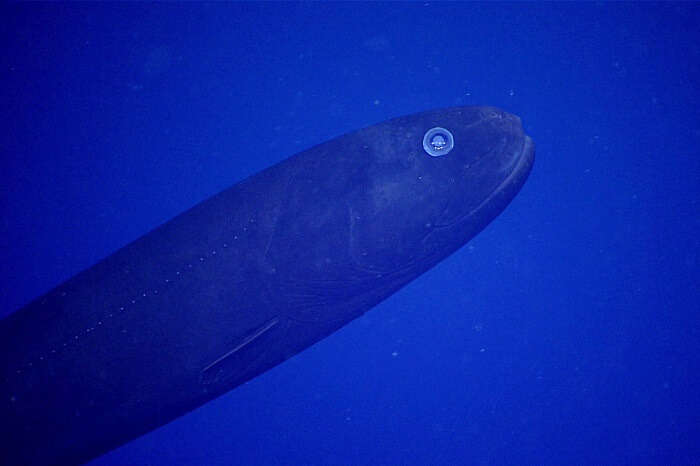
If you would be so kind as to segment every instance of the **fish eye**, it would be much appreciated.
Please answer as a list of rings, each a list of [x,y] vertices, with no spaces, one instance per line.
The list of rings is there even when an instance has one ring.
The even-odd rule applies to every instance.
[[[450,131],[441,127],[435,127],[428,130],[425,134],[423,140],[423,148],[431,156],[436,157],[445,155],[451,151],[454,146],[454,138]]]

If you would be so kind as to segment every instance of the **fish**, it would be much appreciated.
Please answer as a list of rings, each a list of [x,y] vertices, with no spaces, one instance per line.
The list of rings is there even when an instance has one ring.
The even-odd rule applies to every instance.
[[[504,210],[524,184],[534,164],[534,142],[525,133],[518,117],[494,107],[467,106],[437,109],[391,119],[329,140],[292,156],[224,190],[161,225],[0,320],[0,463],[8,465],[80,464],[97,457],[183,415],[290,358],[360,316],[466,244]],[[243,155],[260,150],[254,138],[230,149]]]

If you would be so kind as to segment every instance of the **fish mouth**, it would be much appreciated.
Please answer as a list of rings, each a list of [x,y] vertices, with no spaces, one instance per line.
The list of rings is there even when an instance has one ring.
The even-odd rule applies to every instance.
[[[510,178],[520,176],[520,177],[528,175],[534,163],[535,147],[534,141],[527,135],[525,135],[525,139],[520,154],[517,158],[515,166],[509,177]]]
[[[504,170],[507,174],[491,191],[483,200],[469,210],[464,212],[460,215],[449,220],[443,218],[434,223],[435,230],[450,228],[463,224],[472,218],[480,216],[484,210],[488,210],[490,206],[501,205],[503,209],[515,196],[523,185],[532,168],[534,163],[535,147],[534,141],[528,136],[523,133],[521,146],[519,150],[515,151],[511,158],[506,160],[504,165],[510,168]]]
[[[464,215],[462,219],[466,218],[478,213],[486,206],[495,202],[500,203],[505,202],[504,207],[513,199],[523,185],[529,174],[534,163],[535,147],[534,141],[529,136],[524,134],[522,146],[519,152],[513,158],[511,162],[512,168],[509,173],[503,180],[478,206],[468,213]]]

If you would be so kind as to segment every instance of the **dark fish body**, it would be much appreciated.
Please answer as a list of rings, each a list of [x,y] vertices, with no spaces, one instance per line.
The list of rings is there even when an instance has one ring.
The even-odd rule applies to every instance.
[[[75,464],[89,460],[184,414],[287,359],[356,318],[463,245],[497,216],[520,190],[534,161],[534,145],[524,133],[518,118],[492,107],[463,107],[438,110],[394,119],[333,139],[283,161],[202,202],[53,289],[0,322],[0,464]],[[448,152],[439,136],[430,143],[439,156],[430,155],[422,139],[431,128],[444,129],[454,138]]]

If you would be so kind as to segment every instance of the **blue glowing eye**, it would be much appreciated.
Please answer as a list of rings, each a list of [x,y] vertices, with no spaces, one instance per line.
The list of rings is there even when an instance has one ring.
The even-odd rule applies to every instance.
[[[440,127],[434,127],[426,132],[423,139],[423,146],[425,151],[430,155],[436,157],[445,155],[451,151],[454,146],[454,139],[452,134],[447,129]]]

